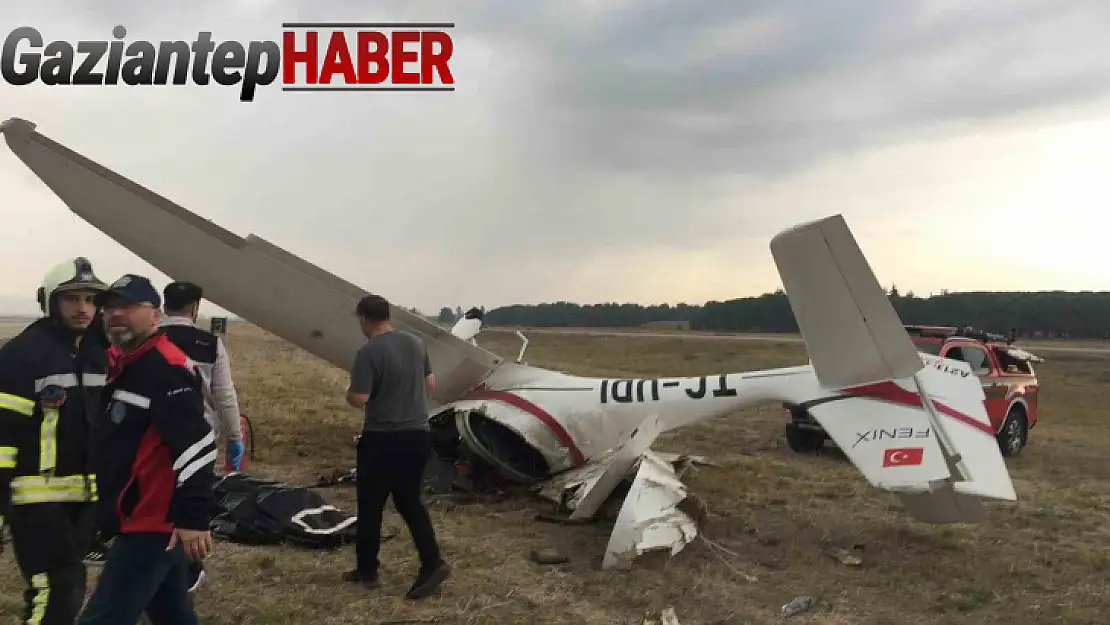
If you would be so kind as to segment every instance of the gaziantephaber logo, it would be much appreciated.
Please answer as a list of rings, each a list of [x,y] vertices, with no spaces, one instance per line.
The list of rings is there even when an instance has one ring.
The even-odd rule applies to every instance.
[[[37,81],[47,85],[97,85],[158,86],[196,84],[240,85],[240,101],[253,102],[257,87],[270,85],[280,76],[283,91],[454,91],[454,79],[449,64],[453,51],[453,41],[448,31],[454,23],[284,23],[280,41],[250,41],[248,45],[232,40],[214,43],[211,31],[201,31],[191,43],[182,40],[154,42],[143,40],[124,41],[128,31],[121,25],[112,30],[114,41],[70,41],[57,40],[46,43],[41,32],[28,25],[14,29],[5,39],[0,57],[0,76],[12,86],[30,85]]]

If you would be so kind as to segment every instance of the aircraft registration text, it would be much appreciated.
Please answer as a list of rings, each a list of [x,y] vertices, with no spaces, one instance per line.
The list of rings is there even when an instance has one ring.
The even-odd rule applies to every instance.
[[[716,376],[702,376],[686,380],[634,379],[605,379],[600,382],[600,402],[604,404],[609,402],[622,403],[657,401],[661,399],[662,390],[682,387],[686,397],[697,400],[710,396],[716,398],[737,396],[737,390],[730,387],[727,375],[721,374]],[[711,377],[715,380],[710,384]]]

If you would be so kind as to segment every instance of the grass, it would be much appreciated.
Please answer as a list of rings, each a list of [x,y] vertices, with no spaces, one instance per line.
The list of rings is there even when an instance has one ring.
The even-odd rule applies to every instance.
[[[415,604],[400,598],[416,571],[415,555],[402,521],[389,507],[385,523],[398,534],[383,545],[384,588],[371,592],[343,585],[338,576],[353,563],[352,547],[335,553],[220,543],[207,566],[212,576],[195,598],[205,625],[429,623],[640,623],[646,613],[673,606],[682,625],[776,622],[780,606],[801,594],[816,597],[816,607],[791,622],[816,624],[1033,623],[1105,623],[1110,604],[1106,581],[1110,571],[1110,464],[1105,459],[1110,437],[1110,355],[1057,353],[1042,366],[1042,421],[1023,455],[1008,462],[1019,494],[1017,504],[991,506],[988,524],[972,527],[933,527],[915,522],[900,510],[898,499],[869,487],[852,465],[831,455],[805,456],[788,451],[782,438],[783,414],[775,407],[750,410],[665,437],[657,449],[705,454],[721,466],[703,468],[685,480],[707,503],[711,517],[705,534],[731,554],[698,541],[673,558],[646,555],[628,572],[599,571],[598,564],[609,534],[603,527],[550,525],[533,520],[544,504],[525,499],[476,504],[431,503],[434,521],[455,572],[440,595]],[[253,327],[234,325],[228,342],[242,407],[255,420],[257,449],[252,474],[308,484],[318,475],[352,465],[359,415],[344,406],[345,373]],[[532,337],[527,359],[530,363],[590,375],[695,375],[805,363],[800,344],[538,334]],[[0,612],[17,613],[21,586],[9,549],[2,557]],[[551,567],[529,561],[530,549],[556,547],[571,557],[569,564]],[[519,342],[509,333],[491,333],[483,344],[499,354],[515,358]],[[352,488],[343,486],[321,490],[331,503],[354,512]],[[863,565],[849,567],[826,555],[828,548],[859,548]]]

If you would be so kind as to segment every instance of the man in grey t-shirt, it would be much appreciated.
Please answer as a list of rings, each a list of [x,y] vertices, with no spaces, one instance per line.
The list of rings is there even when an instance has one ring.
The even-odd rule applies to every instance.
[[[424,345],[417,337],[392,327],[390,319],[390,303],[380,296],[367,295],[355,307],[363,333],[369,340],[358,352],[351,370],[347,401],[352,407],[364,409],[364,421],[357,452],[357,510],[356,567],[344,574],[344,580],[377,586],[382,515],[386,499],[392,494],[395,506],[408,526],[421,561],[419,574],[406,596],[411,599],[422,598],[434,592],[450,574],[450,566],[442,559],[430,517],[421,498],[424,469],[432,453],[432,443],[425,401],[434,384],[434,377]]]
[[[428,429],[428,417],[425,403],[432,374],[430,362],[421,342],[414,335],[395,329],[374,336],[358,351],[351,373],[350,393],[369,394],[369,401],[364,406],[363,432],[390,432]]]

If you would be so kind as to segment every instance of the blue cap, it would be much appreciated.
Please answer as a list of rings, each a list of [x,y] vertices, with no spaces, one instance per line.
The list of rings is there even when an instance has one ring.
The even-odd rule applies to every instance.
[[[110,298],[117,297],[136,303],[149,303],[155,307],[161,307],[161,297],[148,278],[133,274],[126,274],[114,282],[105,290],[98,293],[94,301],[97,306],[103,306]]]

